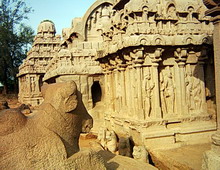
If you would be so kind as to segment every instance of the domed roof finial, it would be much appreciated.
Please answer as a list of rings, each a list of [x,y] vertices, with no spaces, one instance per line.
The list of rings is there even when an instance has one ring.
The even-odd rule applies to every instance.
[[[39,24],[37,32],[39,34],[41,34],[44,33],[42,34],[46,33],[55,34],[56,32],[55,25],[52,21],[48,20],[44,20]]]

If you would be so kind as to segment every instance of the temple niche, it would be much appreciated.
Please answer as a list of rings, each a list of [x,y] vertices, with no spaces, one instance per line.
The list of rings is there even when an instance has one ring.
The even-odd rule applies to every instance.
[[[55,41],[52,49],[53,53],[48,49],[50,43],[45,40],[42,47],[39,37],[44,36],[50,38],[49,33],[45,34],[39,32],[27,59],[23,63],[18,74],[20,83],[19,100],[34,105],[38,104],[34,95],[35,93],[40,96],[40,87],[42,83],[63,82],[71,80],[75,81],[84,105],[88,112],[93,116],[94,122],[93,132],[97,133],[101,126],[114,134],[117,138],[114,142],[122,138],[131,139],[135,146],[144,146],[147,150],[152,148],[157,149],[161,147],[175,147],[190,144],[210,142],[210,137],[216,129],[215,96],[212,42],[213,25],[205,15],[206,9],[201,0],[119,0],[97,0],[88,10],[83,17],[73,19],[71,28],[64,28],[62,32],[63,40]],[[38,63],[45,62],[43,66]],[[54,33],[52,37],[57,37]],[[42,56],[40,52],[43,49]],[[43,57],[48,55],[52,57]]]

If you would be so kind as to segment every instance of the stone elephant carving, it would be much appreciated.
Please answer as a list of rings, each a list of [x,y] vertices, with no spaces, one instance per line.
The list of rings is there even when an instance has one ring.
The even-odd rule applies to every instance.
[[[35,110],[30,115],[26,116],[22,114],[21,109],[5,109],[0,112],[0,169],[55,169],[72,169],[78,164],[71,158],[79,153],[73,154],[79,151],[78,139],[83,128],[87,131],[92,127],[92,119],[88,114],[88,113],[82,110],[82,102],[77,100],[78,92],[75,82],[72,81],[68,82],[44,85],[42,89],[42,93],[45,101]],[[73,168],[66,168],[71,167]]]

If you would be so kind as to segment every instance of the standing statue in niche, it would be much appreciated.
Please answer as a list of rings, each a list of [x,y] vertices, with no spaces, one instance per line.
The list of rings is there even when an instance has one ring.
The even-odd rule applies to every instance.
[[[200,110],[202,105],[202,100],[201,91],[202,93],[201,84],[201,79],[200,81],[197,71],[194,75],[193,86],[192,95],[194,99],[195,106],[195,110]]]
[[[193,79],[191,70],[187,71],[186,72],[185,82],[186,84],[186,104],[187,102],[189,112],[192,110],[194,110],[194,105],[192,93],[193,84],[192,83],[192,79]]]
[[[175,97],[174,87],[173,80],[172,72],[170,71],[170,67],[168,67],[170,66],[166,67],[166,76],[164,77],[165,89],[165,100],[167,108],[168,113],[170,114],[174,113],[174,109]]]
[[[173,78],[172,73],[169,66],[168,66],[162,71],[161,76],[162,74],[161,81],[161,96],[162,110],[164,114],[172,114],[174,113],[175,95],[175,88],[173,82]]]
[[[145,93],[146,91],[145,95],[146,93],[145,97],[146,95],[145,100],[145,120],[148,117],[150,117],[150,115],[152,108],[152,102],[153,90],[155,86],[154,82],[152,82],[151,75],[149,71],[149,69],[145,76]]]
[[[161,104],[162,112],[163,114],[167,114],[167,106],[166,105],[164,92],[165,90],[164,77],[162,72],[160,72],[160,94]]]
[[[35,92],[35,77],[31,77],[30,79],[31,83],[31,92]]]

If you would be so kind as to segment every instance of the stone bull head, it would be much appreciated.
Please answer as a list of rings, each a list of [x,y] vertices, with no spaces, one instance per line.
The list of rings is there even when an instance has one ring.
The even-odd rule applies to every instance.
[[[77,89],[75,82],[71,81],[67,82],[44,85],[42,88],[42,93],[44,98],[44,102],[32,114],[28,116],[23,115],[19,109],[7,109],[0,112],[0,166],[4,169],[13,169],[32,168],[34,167],[38,169],[43,167],[62,166],[63,168],[65,160],[75,153],[79,151],[78,139],[82,131],[89,131],[92,127],[92,118],[87,112],[82,102],[80,93]]]

